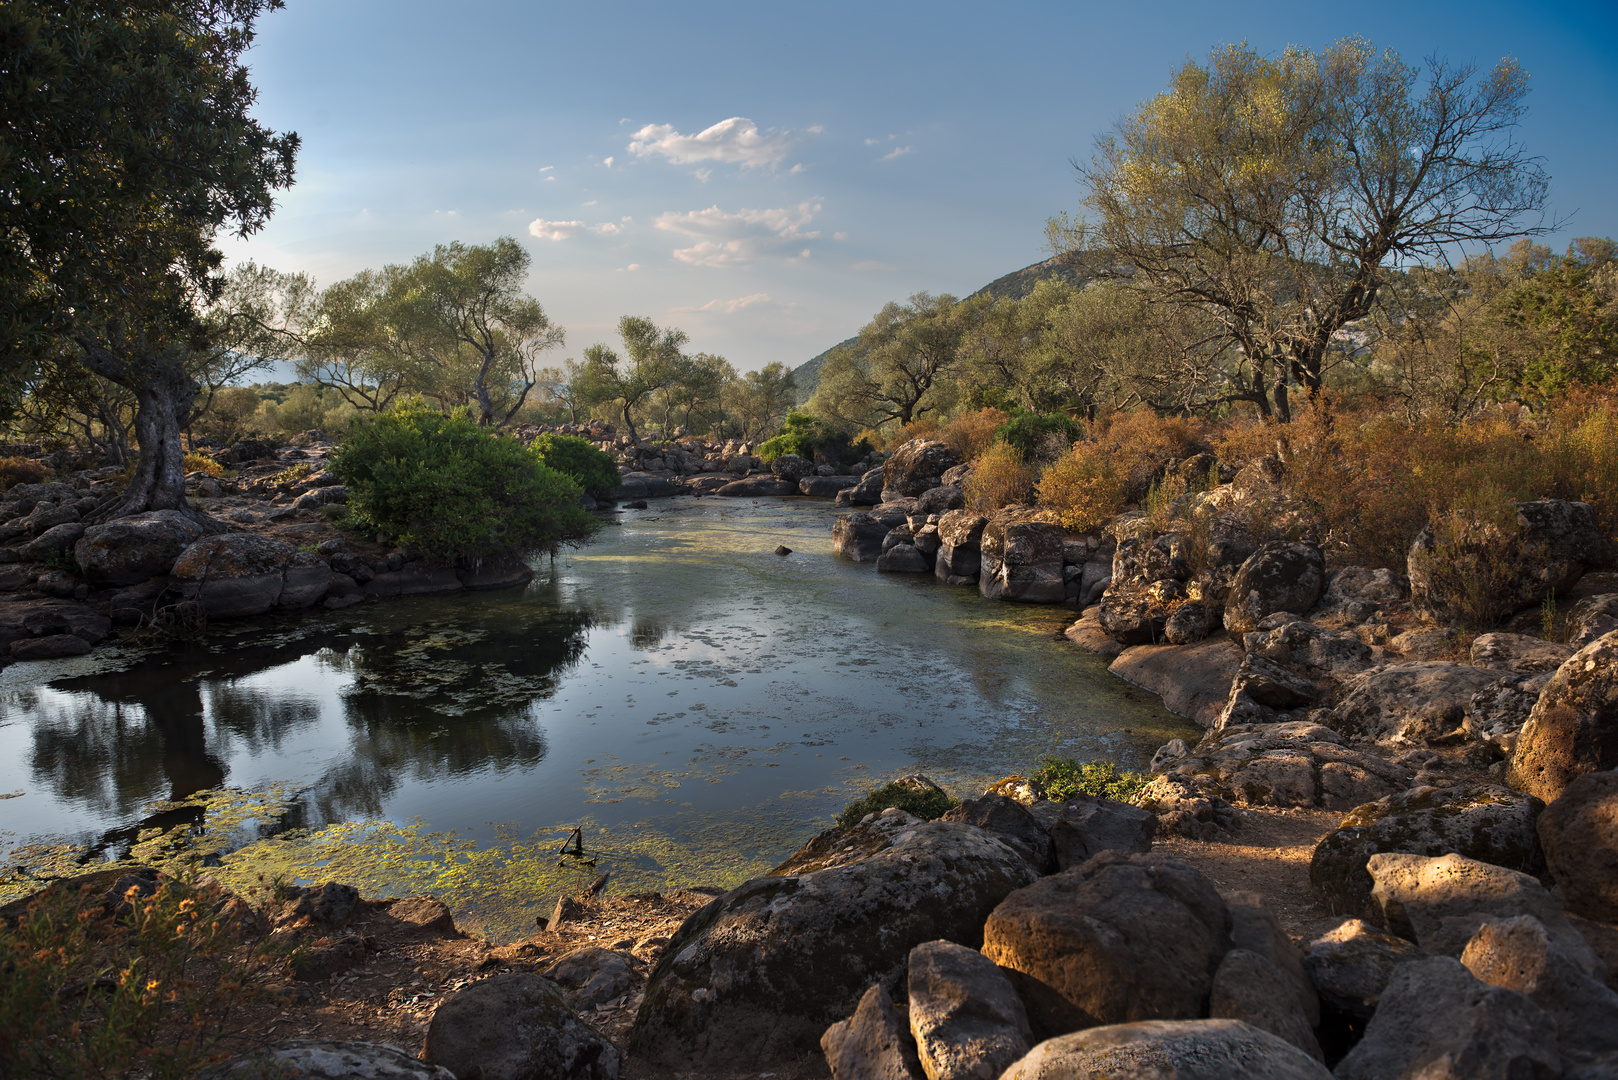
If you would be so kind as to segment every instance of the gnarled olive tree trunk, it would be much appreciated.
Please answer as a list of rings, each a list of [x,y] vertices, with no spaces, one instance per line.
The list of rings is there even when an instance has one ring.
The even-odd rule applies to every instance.
[[[134,392],[138,406],[134,426],[139,452],[135,473],[122,495],[90,516],[96,522],[156,510],[176,510],[208,526],[214,523],[186,503],[183,430],[199,388],[175,355],[124,357],[102,346],[81,341],[87,366],[97,374]]]

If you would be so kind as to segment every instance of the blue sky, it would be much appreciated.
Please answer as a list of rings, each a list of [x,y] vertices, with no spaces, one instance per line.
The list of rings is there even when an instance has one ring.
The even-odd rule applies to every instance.
[[[1618,7],[1610,3],[1080,3],[520,3],[515,0],[291,0],[264,19],[250,58],[264,122],[304,136],[297,180],[263,233],[223,244],[229,256],[311,273],[324,285],[367,267],[407,261],[438,243],[517,236],[533,255],[532,292],[568,333],[557,360],[612,336],[619,315],[640,314],[687,330],[693,349],[722,354],[744,371],[777,359],[792,367],[855,331],[885,302],[922,290],[960,294],[1043,257],[1043,221],[1079,201],[1070,160],[1089,157],[1094,137],[1165,86],[1174,66],[1243,39],[1266,53],[1294,44],[1316,49],[1356,33],[1415,62],[1430,54],[1485,66],[1512,55],[1533,77],[1521,139],[1551,172],[1553,213],[1571,220],[1550,242],[1618,232]]]

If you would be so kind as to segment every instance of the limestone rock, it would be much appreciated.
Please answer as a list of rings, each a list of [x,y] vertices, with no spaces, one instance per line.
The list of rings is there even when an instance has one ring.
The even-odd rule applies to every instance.
[[[1282,927],[1274,911],[1259,894],[1250,892],[1221,892],[1232,918],[1231,947],[1256,954],[1270,963],[1286,977],[1288,987],[1296,997],[1298,1008],[1308,1028],[1318,1027],[1320,1019],[1319,999],[1312,982],[1302,963],[1302,954]]]
[[[717,489],[714,494],[726,497],[749,497],[754,498],[776,496],[795,496],[801,493],[797,482],[791,482],[771,476],[760,475],[747,477],[733,481]]]
[[[1529,675],[1515,674],[1507,675],[1476,692],[1468,702],[1463,723],[1468,736],[1480,742],[1489,743],[1510,754],[1542,691],[1552,677],[1549,672]]]
[[[524,972],[508,972],[475,982],[444,996],[429,1021],[421,1056],[423,1061],[446,1068],[457,1077],[485,1080],[617,1080],[621,1058],[615,1046],[574,1014],[555,985],[540,976]]]
[[[900,825],[877,850],[815,872],[752,879],[687,918],[653,971],[630,1039],[636,1057],[685,1069],[751,1069],[794,1058],[815,1048],[829,1024],[849,1015],[868,986],[899,974],[913,946],[941,938],[971,946],[978,942],[985,917],[1010,892],[1034,880],[1034,872],[1010,848],[973,826],[952,822],[913,823],[896,814]]]
[[[1335,1069],[1336,1080],[1387,1080],[1398,1077],[1426,1080],[1553,1080],[1561,1074],[1562,1065],[1554,1030],[1545,1013],[1521,994],[1478,982],[1455,958],[1434,957],[1396,967],[1363,1037]]]
[[[1603,593],[1578,600],[1569,614],[1571,629],[1570,643],[1575,648],[1580,648],[1618,629],[1618,593]],[[1589,575],[1588,577],[1613,577],[1617,575]]]
[[[883,542],[890,529],[867,513],[856,513],[839,516],[833,524],[833,546],[836,554],[856,562],[876,562],[880,556]]]
[[[894,498],[919,496],[927,491],[944,485],[943,474],[959,463],[953,452],[942,441],[926,439],[913,439],[898,447],[882,465],[882,497],[885,502]]]
[[[1045,1041],[1003,1074],[1000,1080],[1245,1080],[1328,1080],[1333,1076],[1318,1061],[1284,1040],[1239,1020],[1206,1019],[1173,1021],[1159,1020],[1096,1027]]]
[[[1224,613],[1224,626],[1235,642],[1241,644],[1243,635],[1257,628],[1259,621],[1272,613],[1284,611],[1304,614],[1314,607],[1325,587],[1324,557],[1316,545],[1306,542],[1271,541],[1263,545],[1242,564],[1233,582]]]
[[[1544,688],[1517,740],[1507,767],[1507,780],[1513,786],[1551,803],[1573,779],[1579,775],[1618,768],[1618,630],[1584,646],[1560,666]]]
[[[821,1037],[820,1044],[834,1080],[923,1080],[924,1075],[906,1024],[901,1021],[887,992],[879,985],[873,985],[865,992],[852,1016],[830,1026]]]
[[[243,1080],[456,1080],[455,1075],[445,1068],[416,1059],[397,1047],[380,1043],[321,1040],[292,1040],[270,1049],[256,1051],[225,1063],[208,1074],[218,1080],[239,1077]]]
[[[1144,588],[1111,584],[1103,595],[1099,607],[1099,625],[1107,635],[1124,646],[1166,644],[1166,627],[1172,611]]]
[[[203,536],[203,527],[190,517],[173,509],[138,514],[88,528],[74,546],[74,556],[86,581],[95,586],[114,586],[133,585],[168,573],[183,550]]]
[[[897,543],[882,552],[877,559],[876,570],[885,573],[903,573],[926,574],[931,573],[933,569],[931,562],[913,543]]]
[[[570,1006],[580,1013],[623,996],[634,986],[635,980],[630,958],[619,952],[594,946],[586,946],[569,951],[544,970],[543,976],[562,988]]]
[[[882,502],[883,478],[883,469],[879,466],[864,473],[850,491],[849,504],[859,506],[871,506]]]
[[[1595,1054],[1618,1052],[1618,994],[1579,969],[1536,918],[1527,915],[1483,924],[1471,938],[1461,956],[1461,962],[1479,981],[1521,993],[1555,1020],[1562,1051]]]
[[[1115,657],[1121,654],[1125,647],[1105,632],[1100,625],[1099,608],[1092,607],[1064,631],[1064,635],[1069,641],[1091,653],[1107,658]]]
[[[1572,926],[1560,908],[1538,880],[1522,873],[1452,854],[1436,858],[1400,853],[1377,853],[1366,864],[1373,881],[1372,901],[1381,923],[1387,930],[1414,941],[1428,954],[1458,956],[1477,928],[1487,921],[1527,914],[1539,919],[1580,969],[1595,977],[1605,977],[1604,964]]]
[[[1165,708],[1204,727],[1212,726],[1225,701],[1242,659],[1241,651],[1221,637],[1185,646],[1138,646],[1123,650],[1109,667],[1109,672],[1162,697]]]
[[[1324,726],[1303,721],[1231,726],[1210,733],[1189,754],[1167,765],[1165,776],[1237,805],[1295,807],[1346,810],[1405,788],[1412,777],[1410,769],[1349,747],[1340,735]]]
[[[778,479],[796,485],[803,479],[815,473],[815,464],[806,458],[793,454],[780,454],[768,464],[772,475]]]
[[[1423,661],[1385,667],[1354,678],[1346,684],[1347,693],[1333,711],[1332,726],[1345,734],[1370,738],[1385,744],[1421,744],[1453,734],[1463,727],[1467,707],[1474,695],[1500,678],[1497,673],[1486,668],[1436,661]]]
[[[175,562],[171,574],[183,597],[200,604],[209,617],[234,617],[261,614],[275,606],[283,588],[285,567],[298,552],[288,543],[254,534],[237,533],[206,537],[187,547]]]
[[[965,504],[963,491],[958,486],[942,485],[928,490],[917,497],[916,512],[924,515],[939,514],[962,509]]]
[[[1346,567],[1332,573],[1321,601],[1323,607],[1339,608],[1351,603],[1361,603],[1382,609],[1391,609],[1408,599],[1408,583],[1392,570],[1385,568]]]
[[[1150,782],[1135,800],[1138,805],[1158,816],[1158,833],[1162,835],[1177,834],[1194,840],[1210,841],[1236,825],[1237,811],[1225,800],[1216,794],[1206,791],[1183,779],[1160,776]]]
[[[1162,580],[1186,581],[1191,575],[1185,542],[1177,533],[1167,533],[1153,538],[1138,537],[1122,540],[1114,551],[1111,578],[1117,586],[1132,585],[1149,585]]]
[[[1522,674],[1553,671],[1564,663],[1575,651],[1570,646],[1520,634],[1497,632],[1479,635],[1470,646],[1470,658],[1475,665],[1507,669]]]
[[[1361,919],[1347,918],[1316,932],[1303,957],[1303,964],[1321,1000],[1341,1011],[1366,1020],[1373,1014],[1395,968],[1404,963],[1423,958],[1425,954],[1411,942],[1382,930]]]
[[[1210,1018],[1243,1021],[1283,1039],[1323,1062],[1324,1056],[1297,999],[1294,986],[1284,972],[1272,962],[1254,952],[1234,947],[1225,956],[1215,974],[1211,991],[1209,1013]]]
[[[1287,619],[1274,629],[1257,631],[1243,636],[1243,648],[1248,654],[1281,664],[1302,667],[1310,677],[1341,681],[1366,670],[1371,665],[1371,649],[1356,638],[1302,619]]]
[[[836,496],[839,492],[847,487],[848,478],[841,476],[806,476],[798,481],[798,488],[801,495],[824,498]]]
[[[18,554],[23,562],[42,562],[59,552],[71,550],[87,529],[84,525],[76,521],[56,525],[46,530],[35,539],[18,549]]]
[[[992,912],[983,928],[983,953],[1009,972],[1036,1029],[1052,1035],[1094,1025],[1150,1019],[1185,1019],[1202,1015],[1215,968],[1226,951],[1231,918],[1216,890],[1200,873],[1176,859],[1108,850],[1080,865],[1013,892]]]
[[[953,584],[952,578],[969,579],[975,584],[981,568],[981,538],[989,519],[962,509],[944,511],[937,525],[940,544],[935,559],[935,575]]]
[[[1029,813],[1048,834],[1057,871],[1077,866],[1104,851],[1116,851],[1142,854],[1150,851],[1157,828],[1157,819],[1150,811],[1122,802],[1080,793],[1070,800],[1038,802],[1029,808]]]
[[[1372,900],[1373,883],[1366,866],[1370,856],[1384,851],[1434,857],[1453,853],[1534,876],[1544,871],[1544,860],[1535,830],[1536,819],[1545,806],[1536,799],[1489,785],[1462,785],[1448,788],[1418,787],[1359,806],[1316,846],[1310,865],[1310,883],[1330,912],[1370,919],[1378,915]]]
[[[1606,922],[1618,922],[1618,772],[1588,773],[1573,780],[1539,817],[1538,830],[1550,874],[1554,878],[1569,909],[1586,918]]]
[[[921,1065],[929,1080],[974,1080],[998,1075],[1027,1052],[1033,1040],[1024,1006],[1010,982],[995,963],[977,951],[944,940],[918,944],[910,953],[908,963],[909,1021]]]
[[[981,551],[980,591],[985,598],[1040,603],[1061,603],[1065,595],[1063,575],[1061,527],[1029,513],[1007,509],[991,517],[982,534]]]
[[[1004,795],[987,794],[978,798],[965,800],[958,806],[944,814],[940,820],[961,822],[975,826],[996,837],[1020,855],[1037,874],[1049,873],[1054,863],[1052,838],[1038,820],[1017,801]]]

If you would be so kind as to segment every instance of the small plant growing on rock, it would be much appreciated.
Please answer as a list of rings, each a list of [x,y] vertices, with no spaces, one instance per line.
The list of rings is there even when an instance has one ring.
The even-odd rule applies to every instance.
[[[186,473],[200,472],[213,477],[222,477],[226,470],[212,457],[202,452],[193,450],[186,453],[183,460],[183,467]]]
[[[850,803],[836,818],[836,824],[841,828],[852,827],[868,814],[880,812],[891,807],[895,807],[924,820],[934,820],[958,805],[958,801],[938,788],[904,781],[895,781],[872,790],[863,798]]]
[[[1075,758],[1046,756],[1031,778],[1043,787],[1051,801],[1062,801],[1082,794],[1124,802],[1132,802],[1144,789],[1152,778],[1146,774],[1121,770],[1112,762],[1081,762]]]

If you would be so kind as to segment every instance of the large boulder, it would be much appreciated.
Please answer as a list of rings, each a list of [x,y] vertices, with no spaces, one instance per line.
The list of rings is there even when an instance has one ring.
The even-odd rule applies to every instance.
[[[1240,565],[1228,595],[1223,618],[1224,627],[1237,644],[1242,644],[1244,634],[1258,629],[1259,621],[1276,612],[1306,613],[1315,606],[1325,587],[1324,556],[1317,545],[1307,542],[1272,541],[1264,544]]]
[[[546,968],[542,975],[562,988],[570,1007],[583,1012],[621,997],[633,987],[635,979],[631,958],[623,953],[595,946],[586,946],[569,951]]]
[[[1138,646],[1167,644],[1167,624],[1173,613],[1167,603],[1184,597],[1177,595],[1164,596],[1164,590],[1147,587],[1120,585],[1115,583],[1108,586],[1099,603],[1099,625],[1106,634],[1123,646]]]
[[[86,526],[78,522],[74,521],[56,525],[46,530],[35,539],[19,548],[18,554],[22,562],[39,562],[47,560],[61,552],[71,550],[86,530]]]
[[[983,829],[1017,852],[1037,874],[1050,872],[1055,862],[1052,846],[1052,838],[1045,827],[1022,804],[1004,795],[988,794],[975,799],[967,799],[943,815],[941,820],[962,822]]]
[[[455,1075],[443,1067],[422,1061],[391,1045],[357,1041],[315,1040],[289,1040],[277,1046],[253,1051],[228,1061],[208,1071],[205,1075],[220,1080],[235,1078],[242,1080],[456,1080]]]
[[[1413,776],[1408,768],[1348,746],[1342,736],[1328,728],[1304,720],[1279,723],[1229,726],[1210,734],[1185,755],[1166,759],[1162,764],[1165,777],[1237,805],[1309,808],[1342,811],[1406,788]]]
[[[191,517],[176,510],[161,510],[136,515],[89,527],[74,546],[74,557],[85,580],[94,586],[128,586],[167,574],[183,551],[203,536],[205,528]]]
[[[963,509],[944,511],[937,525],[937,533],[940,543],[935,558],[935,575],[950,584],[976,584],[981,568],[981,539],[989,519]]]
[[[1232,920],[1231,947],[1255,954],[1272,964],[1286,979],[1276,993],[1292,995],[1308,1028],[1315,1028],[1320,1022],[1319,998],[1303,965],[1301,951],[1281,925],[1278,916],[1260,894],[1248,892],[1221,892]]]
[[[942,514],[963,508],[965,504],[964,493],[961,488],[946,484],[929,490],[917,497],[915,512],[922,515]]]
[[[1055,870],[1062,871],[1077,866],[1106,851],[1143,854],[1150,851],[1158,826],[1156,815],[1147,810],[1127,803],[1079,793],[1066,801],[1037,801],[1029,807],[1029,814],[1045,831],[1049,838]]]
[[[1350,679],[1345,685],[1346,692],[1332,713],[1331,726],[1347,735],[1371,739],[1386,745],[1422,744],[1456,734],[1464,728],[1467,708],[1474,695],[1499,679],[1499,673],[1486,668],[1440,661],[1418,661],[1376,669]]]
[[[953,452],[941,441],[926,439],[913,439],[897,448],[882,466],[882,501],[889,501],[898,498],[919,496],[931,489],[944,486],[943,474],[959,463]]]
[[[1468,702],[1465,713],[1464,727],[1468,736],[1480,742],[1490,744],[1509,756],[1541,693],[1552,677],[1552,673],[1543,672],[1538,674],[1509,674],[1477,691]]]
[[[815,476],[804,476],[798,483],[799,492],[806,496],[827,498],[835,496],[847,486],[847,478],[839,476]]]
[[[903,573],[926,574],[931,573],[933,568],[931,562],[915,544],[907,542],[898,542],[890,545],[886,544],[877,561],[876,568],[881,573]]]
[[[1618,593],[1606,593],[1579,599],[1569,614],[1568,619],[1571,630],[1570,643],[1576,648],[1580,648],[1601,637],[1618,629]],[[1618,576],[1605,574],[1601,577]]]
[[[1167,709],[1206,728],[1212,725],[1218,716],[1243,659],[1241,651],[1222,637],[1183,646],[1137,645],[1123,650],[1108,668],[1111,673],[1160,697]],[[1102,605],[1102,620],[1107,616],[1105,598]]]
[[[1543,690],[1518,736],[1506,771],[1510,785],[1551,803],[1576,776],[1618,768],[1618,631],[1613,631],[1583,647],[1559,667]]]
[[[757,878],[734,889],[689,917],[674,936],[652,974],[630,1040],[631,1051],[640,1059],[684,1069],[751,1069],[789,1060],[813,1050],[828,1026],[852,1012],[868,986],[900,975],[912,947],[940,938],[975,947],[989,912],[1009,894],[1036,879],[1034,872],[1014,851],[978,828],[955,822],[922,822],[891,809],[862,824],[845,837],[849,862],[826,861],[817,872]]]
[[[1290,619],[1271,630],[1261,630],[1244,635],[1242,644],[1247,653],[1276,663],[1303,668],[1311,678],[1333,681],[1342,681],[1367,669],[1372,661],[1372,650],[1357,638],[1303,619]]]
[[[1546,864],[1568,907],[1584,918],[1618,924],[1618,772],[1588,773],[1573,780],[1539,817],[1538,834],[1544,851]]]
[[[834,522],[832,531],[834,551],[838,555],[856,562],[876,562],[881,555],[884,541],[890,530],[888,526],[877,520],[868,513],[853,513],[839,516]]]
[[[1531,915],[1485,923],[1469,941],[1460,959],[1462,964],[1481,982],[1522,993],[1555,1020],[1562,1051],[1589,1054],[1618,1053],[1618,993],[1579,969],[1543,925]]]
[[[856,483],[849,489],[849,504],[857,506],[871,506],[883,502],[883,468],[879,466],[864,473]]]
[[[1604,979],[1605,965],[1567,918],[1556,901],[1535,877],[1453,854],[1435,858],[1399,853],[1378,853],[1367,860],[1367,869],[1373,881],[1372,902],[1382,927],[1417,944],[1429,954],[1459,956],[1478,927],[1487,921],[1527,914],[1538,918],[1582,972]]]
[[[716,495],[728,497],[746,497],[793,496],[801,494],[798,483],[765,475],[756,475],[733,481],[715,490]]]
[[[814,462],[801,456],[793,454],[781,454],[773,459],[769,464],[770,471],[774,477],[795,485],[799,484],[801,480],[815,473],[816,469]]]
[[[1232,948],[1225,956],[1215,974],[1210,996],[1209,1015],[1213,1018],[1243,1021],[1283,1039],[1322,1062],[1324,1056],[1296,995],[1295,988],[1287,974],[1269,959],[1246,949]]]
[[[1330,1080],[1332,1074],[1319,1062],[1287,1041],[1242,1021],[1223,1019],[1159,1020],[1096,1027],[1044,1041],[1002,1075],[999,1080],[1245,1080]]]
[[[1062,529],[1028,511],[998,511],[984,528],[981,541],[982,562],[979,581],[980,593],[987,598],[1039,603],[1062,603],[1064,596]]]
[[[1034,1041],[1023,1003],[999,966],[979,952],[948,941],[932,941],[914,947],[908,959],[909,1020],[919,1059],[928,1080],[975,1080],[997,1076],[1026,1053]]]
[[[1469,652],[1470,658],[1475,665],[1501,668],[1521,674],[1555,671],[1576,651],[1568,645],[1522,634],[1499,632],[1481,634],[1473,640]]]
[[[613,1044],[573,1013],[555,983],[529,972],[507,972],[477,981],[447,995],[437,1006],[428,1025],[421,1054],[422,1061],[444,1067],[458,1077],[501,1080],[617,1080],[621,1057]]]
[[[1227,949],[1231,922],[1225,903],[1209,880],[1182,861],[1152,855],[1107,851],[1080,865],[1013,892],[989,916],[983,928],[983,953],[1007,970],[1024,1001],[1036,1030],[1051,1035],[1097,1025],[1152,1019],[1187,1019],[1203,1015],[1214,972]]]
[[[1488,985],[1474,978],[1457,960],[1449,957],[1434,957],[1397,967],[1362,1038],[1333,1071],[1337,1080],[1386,1080],[1404,1078],[1427,1080],[1554,1080],[1562,1074],[1555,1029],[1546,1014],[1520,993]]]
[[[1310,883],[1330,912],[1372,919],[1378,914],[1371,899],[1373,884],[1366,866],[1371,856],[1383,851],[1428,856],[1455,854],[1530,874],[1543,873],[1544,863],[1534,825],[1545,804],[1534,798],[1489,785],[1461,785],[1448,788],[1418,787],[1359,806],[1317,844],[1310,865]]]
[[[1394,970],[1401,964],[1420,959],[1426,956],[1415,944],[1380,929],[1360,919],[1347,918],[1317,930],[1309,941],[1303,959],[1304,968],[1321,1000],[1342,1013],[1363,1020],[1372,1016]]]
[[[830,1026],[821,1037],[820,1044],[834,1080],[923,1080],[924,1076],[912,1038],[886,990],[879,984],[870,987],[863,995],[853,1015]]]
[[[281,596],[286,566],[299,553],[290,544],[257,534],[238,533],[206,537],[189,546],[174,563],[170,574],[184,598],[198,603],[209,617],[234,617],[260,614],[274,607]]]

